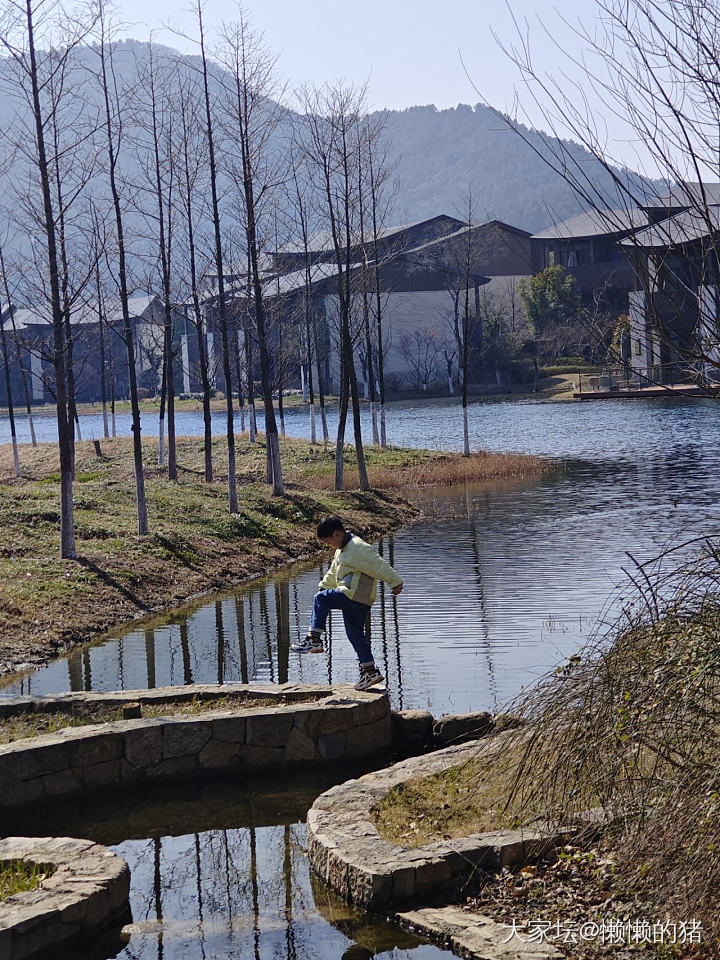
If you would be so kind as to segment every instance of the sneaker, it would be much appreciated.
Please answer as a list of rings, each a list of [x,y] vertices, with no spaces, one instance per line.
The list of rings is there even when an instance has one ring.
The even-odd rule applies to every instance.
[[[360,666],[360,680],[355,685],[354,689],[360,691],[364,691],[377,684],[383,682],[384,678],[375,665],[371,667]]]
[[[292,643],[290,648],[293,652],[304,653],[324,653],[324,647],[322,637],[309,633],[303,640]]]

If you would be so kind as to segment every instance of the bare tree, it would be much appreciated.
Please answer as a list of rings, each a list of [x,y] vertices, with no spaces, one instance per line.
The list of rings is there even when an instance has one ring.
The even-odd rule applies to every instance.
[[[184,218],[192,316],[197,335],[198,364],[202,389],[204,436],[203,444],[204,454],[205,481],[211,483],[213,478],[210,363],[208,353],[207,328],[200,300],[196,215],[196,205],[202,210],[201,172],[206,159],[201,117],[200,91],[192,78],[177,77],[179,124],[182,157],[179,190]]]
[[[60,228],[53,185],[52,129],[62,102],[64,89],[58,90],[56,83],[63,74],[77,47],[88,34],[87,18],[78,11],[76,18],[70,18],[58,3],[17,2],[9,0],[0,16],[0,43],[7,54],[12,68],[8,93],[14,101],[21,100],[30,109],[31,127],[27,141],[17,144],[23,156],[28,160],[41,202],[38,219],[42,226],[43,244],[48,279],[52,332],[52,356],[60,465],[61,538],[60,557],[71,559],[76,556],[73,503],[73,427],[68,408],[65,319],[64,305],[61,287],[61,266],[58,245]],[[38,47],[38,30],[54,51],[53,56],[40,54]]]
[[[277,186],[278,170],[270,155],[270,144],[282,115],[280,105],[272,98],[276,93],[274,75],[275,61],[267,49],[261,36],[252,30],[242,11],[238,22],[225,27],[223,41],[224,63],[232,79],[232,87],[227,103],[231,126],[230,134],[240,153],[239,165],[230,164],[231,175],[240,188],[243,205],[243,222],[249,271],[249,295],[251,290],[260,365],[269,473],[274,495],[283,496],[284,489],[278,432],[273,401],[268,336],[268,322],[261,273],[261,258],[263,239],[263,222],[270,214],[269,204]]]
[[[158,69],[154,50],[151,43],[148,49],[148,59],[143,79],[149,97],[144,125],[150,139],[148,143],[140,145],[141,153],[149,154],[147,177],[155,206],[154,221],[163,295],[164,322],[163,327],[163,389],[160,414],[160,436],[162,436],[164,405],[167,399],[168,456],[168,478],[177,481],[176,439],[175,434],[175,358],[172,293],[172,274],[174,192],[176,175],[175,146],[172,105],[177,91],[170,86],[171,75]],[[159,459],[162,464],[162,447]]]
[[[367,162],[367,189],[370,212],[370,232],[374,279],[375,339],[377,350],[378,387],[380,407],[380,445],[386,446],[386,424],[384,358],[386,350],[383,328],[383,300],[381,290],[381,261],[379,243],[380,232],[388,214],[390,199],[387,191],[393,167],[388,150],[383,144],[382,135],[385,124],[385,114],[380,114],[366,120],[367,130],[364,140],[364,146]]]
[[[211,107],[210,78],[204,31],[201,0],[198,0],[196,8],[198,24],[204,96],[208,163],[208,169],[211,189],[212,215],[214,234],[214,258],[217,281],[217,312],[221,338],[222,364],[225,383],[226,407],[226,432],[228,452],[228,493],[230,513],[237,513],[239,509],[237,489],[235,440],[230,357],[228,313],[225,291],[224,258],[222,240],[218,183],[218,171],[213,112]]]
[[[343,451],[348,404],[352,405],[354,436],[361,490],[369,489],[362,439],[357,378],[354,356],[355,333],[351,321],[354,293],[353,278],[356,272],[352,252],[359,239],[358,180],[359,148],[363,141],[358,132],[364,110],[364,93],[338,84],[307,92],[303,95],[306,112],[303,143],[311,174],[324,204],[324,214],[329,227],[337,274],[337,287],[340,359],[340,399],[335,461],[335,489],[344,489]]]
[[[96,49],[99,60],[99,74],[103,103],[103,121],[107,166],[107,174],[115,223],[115,240],[117,252],[118,287],[122,314],[123,336],[127,354],[130,397],[132,418],[133,450],[138,522],[138,534],[143,535],[148,533],[148,520],[141,438],[141,426],[137,382],[134,338],[129,309],[129,293],[127,272],[123,206],[121,200],[118,170],[118,160],[123,138],[123,128],[120,104],[120,95],[112,64],[112,46],[108,43],[107,26],[104,7],[99,6],[99,42]]]
[[[400,350],[410,369],[416,384],[424,391],[437,379],[439,361],[440,347],[436,330],[430,327],[423,327],[412,334],[404,333],[401,338]]]
[[[442,267],[445,277],[445,284],[452,306],[449,316],[450,327],[456,350],[461,392],[462,415],[464,444],[463,448],[465,457],[470,455],[468,415],[468,391],[471,362],[479,318],[479,285],[485,282],[485,278],[477,275],[475,269],[477,254],[475,232],[472,225],[472,195],[468,194],[468,216],[467,227],[454,239]]]

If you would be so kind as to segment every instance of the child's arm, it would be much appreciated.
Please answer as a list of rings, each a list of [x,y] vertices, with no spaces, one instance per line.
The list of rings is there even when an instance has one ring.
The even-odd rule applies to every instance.
[[[357,566],[358,570],[371,576],[375,579],[384,581],[390,586],[394,594],[400,593],[403,585],[402,579],[397,573],[369,544],[357,544],[353,557],[353,564]]]
[[[327,571],[320,581],[318,588],[319,590],[332,589],[338,588],[337,573],[337,552],[333,557],[331,564]]]

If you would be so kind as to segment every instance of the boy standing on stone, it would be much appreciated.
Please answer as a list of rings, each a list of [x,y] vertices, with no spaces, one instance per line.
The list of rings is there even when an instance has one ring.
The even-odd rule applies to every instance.
[[[360,679],[354,688],[358,690],[365,690],[385,679],[375,665],[366,633],[366,621],[377,592],[377,579],[386,581],[396,596],[402,591],[403,581],[391,566],[382,559],[374,549],[360,538],[345,530],[342,520],[335,516],[324,518],[318,525],[317,534],[320,540],[336,550],[329,569],[320,582],[318,592],[315,596],[308,633],[304,640],[291,645],[291,650],[302,653],[324,653],[322,636],[330,610],[338,610],[342,612],[346,633],[358,657],[360,669]]]

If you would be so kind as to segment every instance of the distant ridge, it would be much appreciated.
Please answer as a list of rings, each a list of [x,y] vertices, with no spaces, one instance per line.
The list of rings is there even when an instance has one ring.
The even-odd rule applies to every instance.
[[[474,222],[498,219],[534,233],[579,213],[586,207],[561,177],[490,108],[480,104],[473,107],[465,105],[441,110],[429,105],[385,112],[387,137],[392,144],[398,161],[396,169],[397,191],[395,201],[396,221],[419,220],[441,212],[467,219],[468,186],[472,190]],[[617,195],[609,175],[592,155],[578,144],[564,141],[564,148],[581,162],[583,171],[606,195],[611,206],[617,205]],[[541,151],[550,149],[559,141],[526,127],[520,129]]]

